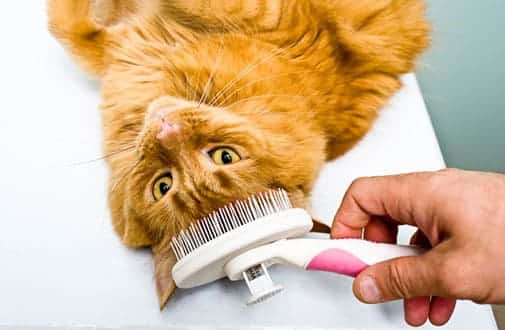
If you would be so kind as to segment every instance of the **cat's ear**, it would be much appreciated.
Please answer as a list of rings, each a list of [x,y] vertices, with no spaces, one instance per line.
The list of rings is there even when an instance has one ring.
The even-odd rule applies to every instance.
[[[379,70],[383,72],[396,74],[408,72],[413,69],[416,57],[429,45],[429,34],[430,28],[425,15],[425,4],[423,0],[364,0],[356,2],[355,0],[340,0],[334,2],[334,18],[337,23],[337,32],[338,40],[346,53],[344,58],[349,62],[350,68],[355,72],[360,65],[363,70]]]
[[[329,234],[331,232],[331,228],[323,222],[317,218],[313,216],[312,217],[313,221],[313,225],[312,232]]]
[[[170,248],[166,244],[161,244],[152,248],[155,276],[155,280],[156,288],[160,310],[164,308],[175,291],[176,287],[172,277],[172,269],[176,262],[175,256]]]

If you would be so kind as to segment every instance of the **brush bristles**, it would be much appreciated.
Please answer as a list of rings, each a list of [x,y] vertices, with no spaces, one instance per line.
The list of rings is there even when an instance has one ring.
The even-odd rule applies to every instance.
[[[246,200],[235,202],[217,210],[203,218],[190,225],[188,229],[182,231],[176,236],[172,237],[171,246],[173,251],[178,261],[209,241],[213,240],[222,235],[235,229],[271,214],[292,208],[292,205],[287,192],[281,189],[276,190],[271,190],[251,197]]]

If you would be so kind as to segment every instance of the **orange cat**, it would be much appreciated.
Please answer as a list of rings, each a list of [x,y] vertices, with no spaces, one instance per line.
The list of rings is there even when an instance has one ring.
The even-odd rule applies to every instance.
[[[111,171],[109,198],[114,228],[125,244],[131,247],[152,247],[160,305],[164,306],[175,288],[170,273],[175,260],[167,244],[172,235],[193,221],[231,201],[271,188],[285,188],[296,206],[308,208],[311,189],[323,163],[340,155],[350,148],[368,131],[382,106],[400,87],[399,74],[413,70],[416,57],[429,43],[429,29],[424,17],[423,0],[288,0],[280,1],[242,0],[158,0],[154,1],[126,0],[48,0],[49,29],[76,58],[83,68],[100,79],[103,102],[104,148]]]

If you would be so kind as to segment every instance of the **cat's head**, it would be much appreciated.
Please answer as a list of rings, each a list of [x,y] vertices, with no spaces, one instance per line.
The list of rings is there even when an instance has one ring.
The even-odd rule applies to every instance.
[[[134,219],[146,229],[146,244],[155,243],[181,230],[189,223],[198,219],[231,201],[242,199],[262,191],[274,188],[283,188],[289,192],[294,203],[299,206],[306,206],[308,195],[318,169],[324,159],[324,144],[321,138],[301,138],[311,130],[301,126],[296,133],[261,125],[262,121],[235,113],[226,108],[217,108],[167,96],[159,98],[149,105],[142,128],[131,151],[128,156],[118,157],[117,161],[125,164],[115,164],[111,180],[111,202],[116,218]]]
[[[164,256],[159,260],[167,264],[162,272],[157,264],[158,272],[169,273],[174,258],[167,249],[167,241],[191,223],[232,201],[243,199],[259,192],[274,188],[282,188],[288,191],[294,204],[300,207],[307,207],[308,195],[324,158],[324,139],[311,134],[310,126],[299,127],[293,132],[296,126],[276,123],[276,118],[268,116],[262,121],[228,108],[219,108],[166,96],[157,99],[149,105],[141,128],[131,149],[111,158],[110,200],[113,222],[117,231],[126,244],[133,247],[152,246]],[[241,109],[260,105],[256,104],[240,104]],[[160,282],[157,287],[169,285]]]

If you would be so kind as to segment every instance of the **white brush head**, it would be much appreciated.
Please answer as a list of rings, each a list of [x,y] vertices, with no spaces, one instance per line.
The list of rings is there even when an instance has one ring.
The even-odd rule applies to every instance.
[[[313,225],[311,217],[304,209],[293,209],[287,193],[283,190],[272,190],[251,197],[247,200],[234,202],[193,223],[189,228],[172,239],[172,248],[178,261],[172,271],[173,278],[178,288],[191,288],[212,282],[226,276],[224,268],[227,262],[236,256],[256,247],[283,239],[302,236],[310,231]]]

